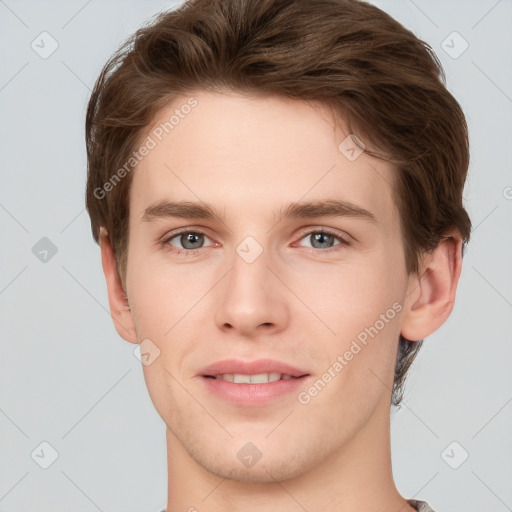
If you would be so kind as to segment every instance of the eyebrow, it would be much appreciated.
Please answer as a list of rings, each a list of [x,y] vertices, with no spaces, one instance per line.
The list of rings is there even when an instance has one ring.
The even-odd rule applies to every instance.
[[[352,217],[378,223],[375,215],[368,210],[346,201],[338,200],[320,200],[309,202],[293,202],[273,213],[281,218],[299,218],[304,219],[324,217]],[[225,221],[224,216],[211,205],[203,202],[177,201],[160,200],[146,208],[141,218],[141,222],[150,222],[157,219],[178,218],[196,220],[216,220]]]

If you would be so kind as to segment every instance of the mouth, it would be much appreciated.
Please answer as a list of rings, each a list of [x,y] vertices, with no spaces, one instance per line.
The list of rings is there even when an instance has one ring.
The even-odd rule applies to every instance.
[[[204,384],[212,399],[239,406],[250,407],[260,407],[273,403],[278,400],[291,400],[298,391],[299,387],[304,386],[311,376],[308,372],[283,362],[269,359],[264,359],[249,361],[230,359],[215,363],[204,369],[197,375]]]
[[[282,374],[278,372],[270,372],[272,373],[246,374],[236,374],[230,373],[214,375],[204,375],[205,378],[221,380],[237,384],[266,384],[283,380],[298,379],[307,375],[307,374],[299,376],[294,376],[287,374]]]

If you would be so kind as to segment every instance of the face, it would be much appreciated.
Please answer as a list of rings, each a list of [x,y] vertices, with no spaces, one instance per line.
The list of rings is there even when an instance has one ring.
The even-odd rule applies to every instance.
[[[149,132],[156,143],[135,169],[130,196],[129,241],[126,288],[138,339],[151,347],[154,361],[142,367],[151,399],[167,426],[176,449],[212,473],[233,479],[263,482],[299,476],[347,449],[366,429],[383,429],[386,418],[378,411],[389,411],[397,344],[401,328],[402,306],[408,286],[398,213],[393,200],[393,167],[359,152],[357,146],[320,105],[277,98],[197,92],[195,108],[179,108],[190,99],[185,96],[160,112],[155,127],[167,122],[177,108],[182,113],[172,129]],[[171,205],[165,203],[188,203],[188,208]]]

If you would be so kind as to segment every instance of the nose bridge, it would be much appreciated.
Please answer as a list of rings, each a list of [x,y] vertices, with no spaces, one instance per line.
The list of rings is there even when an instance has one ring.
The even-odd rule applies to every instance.
[[[261,244],[254,236],[246,236],[235,248],[235,252],[232,259],[232,270],[229,277],[229,288],[227,292],[238,298],[241,303],[245,302],[263,300],[265,295],[269,293],[274,285],[271,281],[271,272],[267,269],[271,264],[271,255],[268,250],[268,246],[263,240]]]

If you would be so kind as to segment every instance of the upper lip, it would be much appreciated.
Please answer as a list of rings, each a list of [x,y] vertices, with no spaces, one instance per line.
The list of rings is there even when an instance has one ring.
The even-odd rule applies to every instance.
[[[225,374],[236,374],[253,375],[265,373],[270,373],[274,372],[283,375],[289,375],[293,377],[301,377],[309,373],[291,365],[277,360],[267,359],[261,359],[250,361],[246,361],[235,359],[226,359],[214,363],[206,367],[198,373],[202,376],[213,376]]]

